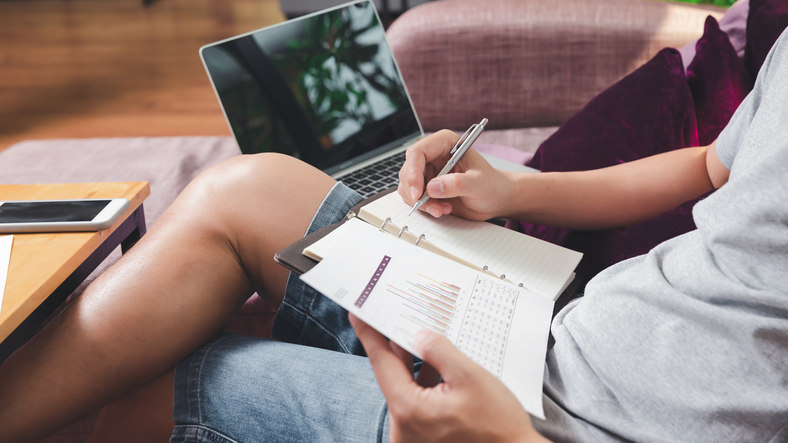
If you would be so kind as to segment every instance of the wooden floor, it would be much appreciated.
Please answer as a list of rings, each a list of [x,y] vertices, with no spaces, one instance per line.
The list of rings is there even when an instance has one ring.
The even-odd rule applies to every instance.
[[[230,135],[198,55],[200,45],[284,20],[277,0],[158,0],[146,8],[140,0],[22,0],[0,2],[0,151],[21,140],[61,138],[181,135]]]

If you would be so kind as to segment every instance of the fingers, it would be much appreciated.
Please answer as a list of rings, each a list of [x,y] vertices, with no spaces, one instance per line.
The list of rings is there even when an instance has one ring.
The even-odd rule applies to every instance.
[[[426,188],[427,193],[432,198],[448,198],[457,197],[463,195],[463,177],[461,174],[451,173],[433,179],[428,182]]]
[[[468,197],[466,189],[472,188],[466,184],[468,177],[467,173],[451,173],[433,179],[428,182],[426,186],[426,191],[430,198],[422,207],[422,209],[437,218],[454,212],[453,200],[449,199],[456,197]]]
[[[412,370],[413,366],[413,358],[412,354],[397,344],[392,341],[389,341],[389,346],[392,351],[409,370]]]
[[[456,382],[465,377],[468,368],[477,367],[474,362],[455,347],[446,337],[431,331],[425,329],[417,333],[415,339],[415,346],[417,351],[421,353],[423,360],[436,370],[446,381]]]
[[[488,164],[481,154],[471,148],[461,160],[455,168],[455,172],[436,177],[431,180],[427,183],[426,189],[431,198],[450,198],[467,196],[482,187],[474,185],[474,181],[480,178],[483,172],[487,172],[491,167],[485,168]]]
[[[349,319],[366,352],[382,392],[389,402],[394,402],[400,399],[409,399],[413,394],[413,389],[417,388],[410,370],[390,347],[388,339],[354,315],[349,313]]]
[[[409,147],[406,153],[406,160],[399,173],[399,181],[398,192],[405,202],[411,205],[420,198],[424,190],[425,180],[429,178],[444,165],[449,156],[449,153],[458,140],[458,134],[448,130],[441,130],[421,140]]]
[[[441,377],[439,373],[428,363],[424,362],[418,375],[416,380],[418,385],[425,388],[435,387],[441,381]]]
[[[453,441],[459,436],[467,436],[477,441],[531,441],[542,437],[532,428],[529,416],[509,389],[490,373],[464,355],[442,335],[426,330],[417,333],[414,342],[416,350],[422,355],[425,364],[419,375],[418,385],[413,379],[408,369],[397,355],[400,350],[391,347],[388,340],[382,335],[351,314],[349,318],[366,351],[380,387],[387,401],[389,416],[389,440],[393,442],[400,441],[434,441],[438,439]],[[440,374],[445,382],[437,386],[440,381]]]

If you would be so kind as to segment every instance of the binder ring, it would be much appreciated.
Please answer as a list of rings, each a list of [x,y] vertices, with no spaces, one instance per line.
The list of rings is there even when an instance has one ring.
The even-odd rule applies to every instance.
[[[384,231],[385,229],[386,224],[390,223],[391,222],[391,218],[389,217],[387,217],[382,224],[379,229],[380,231]]]
[[[524,287],[523,283],[519,283],[518,286],[519,287],[523,288]]]
[[[425,235],[423,234],[421,234],[418,238],[415,244],[416,245],[418,246],[421,241],[425,239]]]
[[[490,268],[486,265],[484,266],[483,266],[482,270],[483,272],[487,272],[489,269]]]
[[[506,275],[505,274],[501,274],[500,277],[500,279],[504,280],[506,279]]]
[[[399,232],[397,236],[397,238],[401,238],[404,232],[408,230],[408,226],[406,224]]]

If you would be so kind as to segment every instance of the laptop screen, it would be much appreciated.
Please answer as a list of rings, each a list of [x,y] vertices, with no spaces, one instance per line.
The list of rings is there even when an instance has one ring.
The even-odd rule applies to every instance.
[[[236,140],[244,153],[281,152],[297,157],[328,172],[355,158],[368,158],[421,135],[421,129],[395,62],[385,38],[385,33],[371,1],[361,1],[289,21],[203,47],[200,53]]]

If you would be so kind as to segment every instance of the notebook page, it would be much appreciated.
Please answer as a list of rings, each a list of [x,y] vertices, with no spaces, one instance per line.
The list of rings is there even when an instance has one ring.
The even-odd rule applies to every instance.
[[[370,227],[374,227],[381,225],[378,223],[371,224],[357,217],[353,217],[337,227],[332,232],[304,248],[302,254],[318,262],[340,246],[351,241],[358,236],[359,229],[364,229]],[[417,235],[409,232],[400,233],[400,229],[389,222],[384,229],[387,233],[399,237],[405,241],[469,267],[478,271],[483,271],[482,267],[478,266],[459,257],[447,253],[434,245],[428,241],[420,241]]]
[[[345,232],[343,236],[353,231],[353,235],[345,238],[316,266],[301,276],[302,280],[366,322],[411,353],[419,355],[413,347],[415,333],[427,328],[445,336],[462,352],[482,366],[508,386],[526,409],[533,414],[543,418],[542,387],[545,355],[553,302],[526,289],[476,271],[432,253],[359,221],[352,229]]]
[[[492,273],[503,276],[514,283],[521,283],[527,288],[552,299],[558,295],[579,262],[582,254],[523,234],[491,223],[470,221],[456,216],[444,216],[437,219],[419,210],[408,217],[411,207],[404,203],[397,193],[392,193],[363,207],[358,216],[373,224],[379,224],[387,218],[391,218],[391,224],[401,227],[407,225],[410,232],[424,235],[429,242],[450,254],[461,257],[481,268],[487,266]]]

